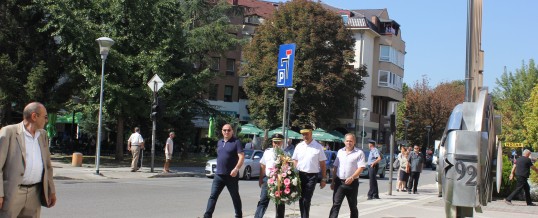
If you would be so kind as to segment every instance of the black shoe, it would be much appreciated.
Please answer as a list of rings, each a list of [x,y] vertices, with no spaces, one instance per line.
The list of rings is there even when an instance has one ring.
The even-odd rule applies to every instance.
[[[442,197],[442,194],[438,194],[438,197]]]
[[[532,203],[528,204],[526,205],[528,206],[536,206],[536,204]]]
[[[136,172],[136,170],[132,169],[131,172]]]
[[[378,197],[374,197],[374,199],[381,199]]]
[[[408,191],[408,194],[411,194],[411,191]]]
[[[418,194],[418,192],[413,192],[413,194]]]
[[[373,200],[373,198],[369,197],[368,196],[367,200]]]
[[[511,201],[507,200],[505,200],[505,203],[508,205],[513,205]]]

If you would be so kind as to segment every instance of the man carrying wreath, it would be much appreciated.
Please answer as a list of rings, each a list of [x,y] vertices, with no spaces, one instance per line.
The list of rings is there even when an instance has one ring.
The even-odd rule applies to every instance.
[[[283,144],[283,138],[284,138],[282,134],[277,133],[272,135],[272,142],[273,148],[266,149],[260,161],[260,170],[259,185],[261,188],[260,200],[259,200],[255,214],[254,218],[263,218],[264,215],[269,203],[270,199],[268,195],[268,188],[267,181],[270,176],[271,171],[269,169],[275,168],[275,163],[277,156],[275,149],[281,149]],[[280,204],[276,204],[276,218],[283,218],[285,215],[285,207],[284,202]]]

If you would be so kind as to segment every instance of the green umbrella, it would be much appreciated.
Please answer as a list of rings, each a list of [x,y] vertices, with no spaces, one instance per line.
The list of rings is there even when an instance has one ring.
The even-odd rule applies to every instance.
[[[209,119],[208,137],[209,138],[213,138],[215,135],[215,118],[211,116]]]
[[[318,141],[322,141],[335,142],[342,141],[340,138],[333,135],[320,128],[313,130],[312,134],[313,138],[314,139]]]
[[[48,114],[48,122],[46,126],[47,135],[49,139],[52,139],[57,134],[56,129],[56,125],[57,115],[55,114]]]
[[[293,139],[302,139],[302,135],[288,128],[287,130],[288,138]],[[282,127],[277,127],[279,128],[274,129],[270,131],[269,131],[268,135],[270,138],[273,134],[278,133],[282,134]]]
[[[248,134],[254,135],[258,135],[262,133],[264,131],[260,129],[252,124],[244,124],[246,125],[242,125],[241,128],[240,134],[241,134],[250,135]]]
[[[344,141],[344,139],[345,135],[340,132],[336,130],[332,130],[334,131],[329,132],[330,134],[337,137],[342,141]]]

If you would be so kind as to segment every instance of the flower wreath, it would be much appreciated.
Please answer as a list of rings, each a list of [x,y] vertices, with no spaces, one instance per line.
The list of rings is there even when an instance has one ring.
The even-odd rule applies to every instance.
[[[291,157],[284,153],[282,149],[276,147],[274,150],[276,158],[274,168],[269,168],[270,173],[268,179],[267,183],[268,189],[268,194],[271,200],[276,204],[281,204],[285,203],[289,205],[300,199],[301,195],[301,185],[298,173],[295,169]]]

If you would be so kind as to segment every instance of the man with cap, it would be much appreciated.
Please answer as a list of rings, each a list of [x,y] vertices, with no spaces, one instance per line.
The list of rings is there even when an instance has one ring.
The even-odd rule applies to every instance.
[[[312,139],[312,126],[306,124],[300,131],[304,140],[297,145],[293,154],[292,158],[296,167],[299,172],[299,176],[301,183],[301,197],[299,201],[299,205],[301,213],[301,217],[305,218],[309,217],[309,213],[311,201],[315,188],[315,186],[318,180],[318,174],[321,169],[322,179],[320,185],[321,190],[325,187],[327,180],[325,160],[327,159],[320,143]]]
[[[381,160],[382,159],[380,154],[378,150],[375,146],[375,141],[371,140],[369,140],[369,147],[370,151],[368,159],[368,164],[370,167],[368,168],[369,184],[370,188],[368,192],[368,196],[367,200],[377,199],[381,199],[379,197],[379,193],[377,179],[377,174],[379,166],[378,164]]]
[[[267,179],[270,174],[270,168],[274,168],[275,164],[276,156],[275,149],[281,149],[283,144],[283,138],[284,138],[282,134],[277,133],[272,135],[272,142],[273,148],[266,149],[260,161],[260,168],[259,185],[261,188],[261,192],[260,197],[254,217],[257,218],[263,218],[263,217],[268,206],[270,200],[268,195],[267,186]],[[285,213],[285,204],[276,204],[276,217],[279,218],[284,217]]]

